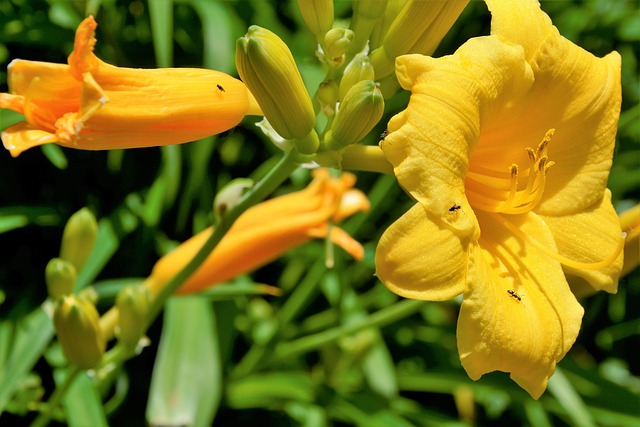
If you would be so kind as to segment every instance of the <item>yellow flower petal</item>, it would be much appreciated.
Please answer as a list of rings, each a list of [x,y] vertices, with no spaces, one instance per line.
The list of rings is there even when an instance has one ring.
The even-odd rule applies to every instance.
[[[624,253],[624,261],[621,276],[624,276],[634,270],[640,263],[640,204],[639,204],[621,213],[619,218],[621,227],[626,234]]]
[[[445,222],[434,221],[423,207],[418,203],[387,229],[380,239],[376,252],[376,274],[385,285],[393,292],[407,298],[430,300],[447,300],[463,292],[465,288],[468,242],[461,240]],[[452,215],[465,215],[459,212],[451,212]]]
[[[616,293],[618,281],[624,258],[621,248],[622,244],[621,229],[617,215],[611,203],[611,192],[606,190],[605,195],[600,202],[588,209],[572,215],[566,215],[557,217],[540,215],[550,229],[555,239],[559,254],[579,263],[592,264],[598,263],[613,257],[614,261],[602,268],[597,270],[563,266],[565,273],[569,276],[585,279],[591,289],[591,293],[602,290],[612,293]],[[585,293],[583,289],[579,294],[584,297]],[[568,277],[569,282],[573,285],[573,279]]]
[[[470,159],[481,137],[482,119],[492,114],[501,117],[510,117],[519,102],[526,94],[533,82],[533,73],[524,60],[522,48],[502,43],[497,38],[485,37],[470,40],[457,51],[455,55],[437,59],[416,55],[409,55],[398,58],[396,62],[398,78],[403,87],[412,91],[409,107],[390,121],[388,127],[389,133],[380,145],[388,159],[394,166],[396,176],[405,189],[436,216],[444,216],[449,208],[455,204],[460,205],[467,214],[458,221],[456,227],[461,235],[477,237],[479,228],[467,199],[469,191],[465,187],[465,178]],[[504,170],[506,174],[510,164],[506,164]]]
[[[556,132],[549,147],[549,158],[557,164],[549,171],[544,196],[537,209],[538,212],[553,215],[572,213],[588,207],[600,200],[608,178],[614,146],[621,101],[621,60],[618,52],[613,52],[602,58],[598,58],[561,36],[536,1],[507,2],[496,0],[486,0],[492,15],[492,33],[507,41],[524,47],[526,59],[530,63],[535,75],[535,82],[530,91],[528,104],[519,116],[506,122],[497,117],[495,121],[500,121],[500,133],[492,143],[495,148],[508,150],[511,146],[511,157],[515,155],[513,144],[514,139],[523,134],[542,136],[546,130],[553,128]]]
[[[458,323],[458,347],[462,364],[471,378],[476,380],[486,373],[498,370],[511,373],[511,378],[537,399],[544,392],[548,380],[553,373],[557,362],[563,357],[573,344],[579,332],[583,311],[570,290],[559,263],[516,237],[486,214],[482,214],[483,234],[478,246],[474,246],[471,252],[467,291],[465,292]],[[534,212],[509,218],[519,228],[551,248],[555,246],[553,238],[543,221]]]

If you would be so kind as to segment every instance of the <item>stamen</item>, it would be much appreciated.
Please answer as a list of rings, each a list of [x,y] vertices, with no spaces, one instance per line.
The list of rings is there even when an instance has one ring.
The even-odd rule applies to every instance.
[[[521,175],[517,164],[511,164],[508,172],[509,180],[508,191],[505,185],[500,185],[500,175],[495,171],[487,169],[480,166],[473,165],[467,176],[467,192],[470,203],[475,207],[490,212],[513,214],[525,213],[535,208],[542,198],[544,191],[547,171],[555,163],[548,160],[547,148],[555,129],[550,129],[535,149],[529,147],[525,149],[530,162],[529,168]],[[518,190],[518,186],[522,179],[526,179],[525,189]],[[502,180],[506,179],[504,172]]]
[[[626,233],[622,232],[617,246],[608,258],[598,262],[590,263],[576,261],[568,258],[548,249],[548,248],[515,226],[501,215],[497,214],[491,214],[492,218],[522,240],[530,244],[542,252],[564,265],[568,267],[580,270],[596,270],[604,268],[614,262],[623,250],[626,237]]]

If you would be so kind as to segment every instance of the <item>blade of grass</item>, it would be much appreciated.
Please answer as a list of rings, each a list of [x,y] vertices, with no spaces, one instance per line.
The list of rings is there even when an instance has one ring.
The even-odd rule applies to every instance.
[[[154,50],[158,67],[171,67],[173,63],[173,0],[149,0],[148,5],[151,23],[152,36],[153,40]]]
[[[0,414],[2,413],[14,392],[19,380],[31,370],[52,338],[54,333],[52,323],[44,307],[49,304],[45,303],[42,307],[35,310],[23,319],[17,322],[6,321],[0,326],[3,330],[2,336],[13,335],[10,346],[10,350],[5,363],[0,370]],[[5,328],[16,328],[9,333]]]

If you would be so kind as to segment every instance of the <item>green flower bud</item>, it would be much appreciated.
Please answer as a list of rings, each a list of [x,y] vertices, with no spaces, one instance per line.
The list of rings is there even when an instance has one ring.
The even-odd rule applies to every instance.
[[[317,93],[318,100],[320,104],[322,112],[328,117],[335,115],[336,104],[338,101],[338,87],[334,80],[326,80],[320,84]]]
[[[313,128],[315,123],[315,115],[310,97],[306,89],[292,55],[287,46],[276,34],[253,24],[249,29],[246,35],[238,39],[236,46],[236,63],[239,74],[256,99],[264,114],[276,132],[286,139],[295,139],[297,150],[303,154],[314,154],[319,144],[318,136]]]
[[[296,0],[303,19],[310,30],[316,37],[320,37],[330,30],[333,24],[334,16],[334,9],[333,0]]]
[[[388,0],[384,14],[376,22],[371,33],[369,40],[369,49],[372,51],[381,45],[392,23],[397,16],[404,5],[406,4],[407,0]]]
[[[250,188],[254,185],[254,181],[252,179],[242,178],[238,178],[231,181],[222,188],[215,197],[213,205],[216,217],[219,218],[227,211],[237,205],[246,190]]]
[[[118,309],[118,324],[116,334],[120,342],[132,347],[136,346],[145,333],[147,318],[151,304],[151,294],[148,288],[142,285],[124,287],[118,294],[116,298],[116,306]]]
[[[353,59],[346,67],[340,82],[339,91],[339,99],[343,100],[349,90],[360,81],[367,80],[374,80],[374,70],[367,55],[357,54]]]
[[[325,136],[325,147],[331,150],[338,150],[362,140],[367,133],[369,133],[382,117],[384,110],[384,101],[382,95],[372,80],[366,80],[358,83],[349,90],[341,104],[330,131]]]
[[[353,0],[353,14],[350,28],[355,32],[355,39],[351,46],[350,51],[356,53],[363,50],[377,20],[384,14],[387,4],[387,0]]]
[[[64,229],[62,239],[60,254],[60,258],[72,263],[78,272],[81,270],[91,251],[95,243],[98,231],[98,225],[95,217],[91,211],[87,208],[82,208],[70,217]]]
[[[57,300],[54,311],[53,319],[58,338],[66,358],[71,363],[82,369],[89,369],[97,367],[100,363],[106,347],[99,324],[99,316],[95,306],[88,301],[65,295]]]
[[[45,269],[45,280],[49,296],[55,299],[57,297],[69,294],[73,291],[77,275],[76,269],[71,262],[58,258],[54,258],[50,260]]]
[[[332,58],[341,58],[347,51],[354,38],[354,34],[352,30],[341,28],[335,28],[328,31],[324,37],[324,41],[327,52]]]
[[[376,79],[380,79],[394,72],[395,58],[401,55],[411,53],[418,53],[426,55],[431,55],[466,6],[469,0],[437,0],[431,1],[409,0],[394,20],[385,37],[382,46],[372,52],[371,61],[375,69]],[[407,31],[408,27],[412,31]]]

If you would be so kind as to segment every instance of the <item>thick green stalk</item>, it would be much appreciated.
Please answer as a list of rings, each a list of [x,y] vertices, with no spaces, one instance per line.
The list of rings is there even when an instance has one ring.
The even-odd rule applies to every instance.
[[[76,367],[71,367],[71,370],[61,385],[57,386],[47,403],[45,411],[40,413],[30,426],[33,427],[43,427],[47,425],[51,419],[55,410],[59,405],[65,393],[79,374],[84,371]]]

